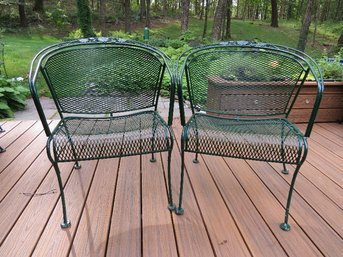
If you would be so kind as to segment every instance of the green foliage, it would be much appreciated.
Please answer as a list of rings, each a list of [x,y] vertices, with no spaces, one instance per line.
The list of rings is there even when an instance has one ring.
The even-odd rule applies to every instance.
[[[47,10],[46,14],[48,18],[48,20],[51,20],[54,24],[56,27],[61,28],[68,24],[69,24],[67,15],[65,9],[61,8],[61,1],[58,1],[55,8],[51,10],[53,11],[49,12]]]
[[[84,37],[82,32],[81,29],[77,29],[72,31],[71,31],[66,39],[66,40],[70,40],[82,38]],[[101,31],[99,32],[93,32],[95,33],[97,37],[101,37],[102,35]]]
[[[0,118],[12,118],[14,115],[14,111],[20,110],[24,109],[26,104],[25,100],[29,92],[27,88],[22,85],[21,84],[21,83],[15,80],[10,80],[3,77],[0,77]]]
[[[81,30],[83,37],[92,37],[96,36],[92,28],[92,24],[91,11],[90,9],[88,0],[77,0],[77,6],[78,14],[79,26]]]
[[[324,79],[332,79],[340,81],[343,81],[343,66],[340,62],[340,59],[343,59],[343,46],[338,53],[334,56],[334,60],[328,60],[328,56],[327,55],[323,55],[323,56],[318,62],[319,65],[322,70]]]

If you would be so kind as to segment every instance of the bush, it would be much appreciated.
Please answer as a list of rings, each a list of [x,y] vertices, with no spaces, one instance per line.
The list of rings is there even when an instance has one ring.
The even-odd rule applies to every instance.
[[[339,52],[335,55],[333,60],[329,60],[326,54],[318,61],[318,64],[322,70],[324,79],[332,79],[340,81],[343,81],[343,66],[340,62],[340,59],[343,59],[343,47],[342,47]]]
[[[19,78],[10,80],[0,76],[0,118],[10,118],[14,117],[14,111],[23,110],[26,104],[26,98],[29,92],[27,88],[22,85]]]

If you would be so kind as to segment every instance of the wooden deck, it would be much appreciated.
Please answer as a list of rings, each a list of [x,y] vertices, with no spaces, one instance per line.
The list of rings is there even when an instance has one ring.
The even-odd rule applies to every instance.
[[[310,153],[298,176],[292,202],[290,223],[292,227],[291,232],[285,232],[278,228],[282,219],[291,176],[279,173],[280,165],[207,156],[201,156],[199,165],[191,162],[192,156],[186,153],[186,165],[187,171],[184,195],[185,215],[177,216],[167,211],[166,176],[166,155],[160,155],[156,163],[149,163],[149,156],[83,162],[81,170],[73,170],[72,164],[61,164],[66,196],[68,212],[72,225],[69,229],[61,230],[62,211],[59,199],[57,180],[45,153],[46,138],[39,121],[9,121],[0,123],[7,132],[0,134],[0,145],[8,149],[0,155],[0,257],[40,256],[86,256],[159,257],[264,256],[343,256],[343,124],[316,124],[309,143]],[[174,199],[178,197],[180,158],[177,144],[175,144],[172,163]],[[174,127],[176,138],[180,138],[180,127]],[[56,121],[52,121],[51,126],[56,125]]]

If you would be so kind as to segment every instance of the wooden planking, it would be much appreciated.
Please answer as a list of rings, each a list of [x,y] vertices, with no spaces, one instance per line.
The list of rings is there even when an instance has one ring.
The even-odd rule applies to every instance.
[[[0,133],[0,138],[1,138],[11,131],[13,129],[18,125],[19,125],[21,121],[11,121],[9,122],[5,122],[1,124],[1,128],[5,131]]]
[[[222,194],[226,204],[234,218],[243,236],[253,255],[254,256],[287,256],[284,250],[271,232],[269,228],[264,221],[260,214],[256,209],[235,177],[222,158],[213,156],[203,155],[204,160],[218,186],[218,188]]]
[[[185,175],[184,184],[184,195],[183,206],[185,209],[185,214],[180,216],[173,213],[174,225],[176,238],[180,257],[210,257],[214,256],[213,250],[204,224],[194,195],[187,175]],[[173,195],[175,204],[178,204],[180,177],[180,151],[179,153],[176,143],[172,152],[172,164],[171,171]],[[163,166],[166,167],[167,163],[167,153],[163,153]]]
[[[45,137],[42,131],[42,125],[38,122],[31,122],[29,123],[23,122],[18,126],[9,132],[4,139],[5,144],[2,146],[6,148],[6,152],[0,154],[1,159],[0,166],[0,173],[2,173],[5,167],[6,167],[15,159],[14,157],[21,153],[36,137],[40,134]],[[12,136],[18,136],[18,139],[13,139]],[[31,126],[28,130],[26,126]],[[8,139],[12,143],[9,145]],[[12,140],[16,140],[13,143]],[[13,133],[15,135],[12,135],[12,131]]]
[[[30,256],[38,241],[49,219],[53,209],[59,199],[59,193],[52,194],[48,193],[52,190],[59,191],[55,173],[51,169],[50,171],[42,183],[38,188],[36,192],[39,196],[31,198],[29,203],[2,245],[0,248],[0,256],[12,257],[25,256]],[[70,174],[72,167],[72,163],[65,163],[60,165],[62,172],[61,174],[63,183],[65,183]],[[51,229],[52,233],[56,233],[60,228],[58,224],[57,226]],[[61,219],[62,212],[60,209],[60,221]]]
[[[245,161],[231,158],[224,158],[225,161],[236,178],[239,182],[250,199],[253,203],[255,207],[268,225],[272,232],[289,256],[321,256],[321,253],[297,224],[294,224],[294,221],[291,216],[289,223],[291,224],[292,228],[291,232],[285,232],[279,228],[279,224],[283,222],[284,214],[284,209],[271,193],[268,188],[268,185],[264,185],[256,175],[253,170]],[[250,204],[245,201],[241,204]],[[265,171],[264,175],[267,176],[268,172]]]
[[[341,123],[329,123],[321,124],[319,123],[315,125],[315,127],[319,127],[323,128],[331,133],[332,133],[342,138],[343,138],[343,124]]]
[[[325,126],[329,124],[325,123],[325,125],[323,126],[319,126],[319,125],[314,126],[312,131],[313,131],[328,139],[329,141],[327,142],[332,142],[342,147],[343,147],[343,125],[341,125],[340,129],[341,127],[340,133],[336,133],[335,132],[336,127],[333,127],[331,130],[330,127]],[[333,149],[330,147],[328,147],[328,149]],[[318,142],[318,140],[314,140],[317,142]],[[312,139],[313,139],[312,135],[311,138]],[[338,130],[336,131],[338,132]]]
[[[34,160],[40,153],[44,151],[47,139],[45,134],[42,132],[35,138],[30,142],[29,140],[27,147],[21,152],[19,154],[14,151],[16,150],[20,151],[20,148],[12,148],[5,152],[0,155],[1,163],[3,160],[3,156],[9,164],[3,171],[0,175],[0,186],[2,189],[0,192],[0,203],[7,193],[20,178],[26,171]],[[24,134],[30,138],[30,133],[36,134],[36,130],[33,131],[29,130]],[[53,127],[57,124],[57,121],[52,122],[50,126]],[[9,160],[12,159],[13,161]]]
[[[160,155],[156,156],[157,162],[153,163],[150,162],[151,155],[142,155],[142,222],[143,236],[142,240],[143,248],[143,257],[178,257],[176,243],[173,230],[173,225],[170,212],[167,207],[168,203],[166,184],[163,174],[162,160]],[[164,169],[168,169],[166,165]]]
[[[1,142],[2,146],[6,148],[16,140],[32,126],[37,123],[39,123],[40,122],[29,120],[27,121],[22,121],[16,124],[10,131],[4,132],[7,134],[3,134],[3,139],[2,137]],[[8,130],[7,128],[7,124],[11,123],[9,122],[7,122],[3,128],[3,129]]]
[[[97,161],[89,161],[85,162],[81,162],[82,168],[80,169],[74,169],[65,187],[65,194],[68,217],[71,221],[71,227],[66,229],[61,229],[60,225],[62,221],[62,205],[60,200],[59,200],[52,213],[43,233],[42,234],[32,256],[42,257],[43,256],[67,256],[72,243],[74,235],[78,225],[84,203],[87,197],[89,189],[97,163]]]
[[[26,173],[22,177],[16,185],[4,199],[0,203],[0,244],[5,239],[7,232],[9,232],[14,225],[21,214],[25,209],[27,205],[32,198],[40,184],[47,174],[51,166],[51,164],[47,157],[45,151],[38,156],[38,157],[28,169]]]
[[[100,160],[92,184],[82,215],[75,237],[73,244],[69,253],[69,256],[105,256],[107,239],[112,209],[112,205],[114,194],[119,162],[119,158],[114,159]]]
[[[326,222],[319,216],[317,212],[308,205],[306,201],[295,192],[293,194],[290,212],[291,216],[296,220],[297,224],[290,222],[293,230],[296,226],[300,226],[324,255],[333,256],[340,256],[343,251],[343,247],[342,240],[334,230],[328,226]],[[249,165],[253,168],[256,173],[278,200],[285,206],[289,189],[289,185],[268,163],[260,162],[248,161]],[[280,220],[284,217],[280,218]]]
[[[141,210],[140,205],[141,201],[140,196],[140,156],[129,157],[121,158],[120,168],[116,190],[114,205],[108,241],[107,256],[116,257],[118,256],[123,257],[133,256],[137,257],[141,256]]]

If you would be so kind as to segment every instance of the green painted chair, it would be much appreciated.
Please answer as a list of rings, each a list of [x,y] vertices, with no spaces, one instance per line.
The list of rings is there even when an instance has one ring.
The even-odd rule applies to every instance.
[[[174,89],[174,83],[170,84],[171,94],[171,100],[168,125],[158,113],[158,100],[164,76],[168,77],[169,81],[173,81],[173,76],[169,67],[169,59],[159,50],[144,44],[128,40],[109,38],[89,38],[55,44],[39,52],[34,58],[32,62],[29,76],[30,90],[40,118],[48,138],[47,143],[47,154],[56,172],[60,190],[63,209],[63,221],[60,227],[65,228],[70,227],[70,222],[67,217],[65,198],[58,163],[63,162],[74,162],[75,170],[80,168],[79,161],[147,154],[151,154],[151,161],[155,163],[154,153],[163,152],[168,152],[169,209],[174,210],[175,206],[172,199],[170,176],[171,153],[173,146],[173,136],[170,126],[172,122]],[[37,81],[42,82],[37,75],[42,75],[49,88],[61,119],[55,129],[51,131],[42,108],[37,91]]]
[[[284,221],[280,226],[283,230],[289,230],[288,218],[294,184],[300,168],[305,161],[308,150],[307,139],[310,135],[320,103],[323,90],[323,85],[321,72],[314,60],[307,55],[294,49],[282,46],[264,43],[238,41],[228,42],[194,48],[180,55],[178,66],[178,91],[180,102],[181,121],[183,128],[181,142],[181,178],[179,206],[176,210],[176,214],[183,214],[182,202],[183,196],[184,158],[185,152],[195,153],[194,163],[198,163],[198,154],[205,154],[252,160],[280,163],[284,164],[282,173],[288,174],[286,164],[296,165],[287,200]],[[288,118],[300,90],[304,82],[309,76],[316,81],[318,92],[306,130],[304,135]],[[188,101],[192,111],[192,115],[186,123],[184,113],[183,100]],[[188,93],[182,95],[183,89]]]
[[[6,149],[5,149],[0,146],[0,153],[2,153],[6,151]],[[3,130],[3,129],[0,125],[0,133],[5,132],[5,130]]]
[[[4,54],[4,45],[1,41],[0,43],[0,75],[5,75],[3,76],[7,77],[7,73],[5,65]]]

